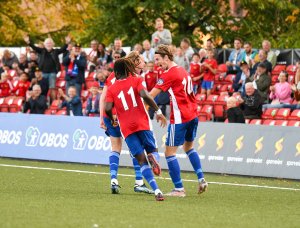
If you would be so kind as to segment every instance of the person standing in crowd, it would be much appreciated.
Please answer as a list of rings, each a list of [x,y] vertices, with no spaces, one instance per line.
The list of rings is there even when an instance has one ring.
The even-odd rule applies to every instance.
[[[252,82],[255,89],[257,90],[261,97],[263,102],[266,103],[268,103],[268,96],[269,88],[271,84],[272,81],[270,76],[267,73],[267,67],[264,63],[260,63],[257,68],[256,73],[250,77],[246,79],[246,82]]]
[[[13,63],[19,63],[19,61],[16,55],[16,54],[11,51],[10,52],[7,48],[5,51],[4,49],[2,60],[2,64],[8,66],[11,70],[12,68]]]
[[[116,52],[120,53],[121,55],[121,57],[125,57],[126,55],[125,51],[122,49],[122,40],[120,38],[116,38],[114,41],[114,47],[113,51]]]
[[[29,109],[30,110],[30,114],[44,114],[44,113],[47,108],[47,101],[45,96],[41,94],[42,91],[40,85],[36,84],[35,86],[34,84],[32,91],[27,91],[26,96],[26,100],[24,104],[23,111],[25,113],[27,113]]]
[[[178,66],[173,60],[173,55],[167,45],[159,45],[155,53],[155,64],[160,66],[165,70],[161,75],[156,85],[149,94],[155,98],[161,91],[169,91],[171,101],[171,112],[170,123],[168,127],[168,135],[166,141],[166,146],[165,155],[167,162],[170,176],[175,187],[168,195],[178,197],[185,197],[186,195],[183,185],[180,172],[180,167],[176,155],[179,146],[183,145],[183,149],[189,159],[196,174],[199,183],[198,190],[198,194],[205,192],[209,184],[205,181],[198,152],[194,148],[194,140],[196,136],[198,123],[197,112],[197,105],[192,86],[191,80],[187,73],[183,68]]]
[[[154,48],[152,48],[149,40],[144,40],[143,43],[143,47],[144,51],[142,55],[143,55],[145,62],[148,63],[150,61],[154,61],[154,55],[155,51]]]
[[[70,53],[63,60],[63,65],[65,66],[66,76],[65,74],[66,86],[66,92],[70,86],[76,86],[77,96],[81,97],[81,92],[82,86],[85,82],[85,68],[86,70],[87,61],[86,56],[81,53],[81,45],[77,43],[73,48]]]
[[[53,38],[49,38],[45,39],[43,48],[35,46],[30,39],[28,35],[24,36],[24,41],[34,50],[38,53],[40,54],[39,65],[39,69],[41,69],[43,77],[48,79],[49,81],[50,98],[51,102],[56,99],[56,77],[57,73],[61,70],[61,68],[58,56],[66,51],[67,47],[71,40],[70,36],[65,37],[65,40],[66,44],[60,48],[58,49],[54,49],[54,43],[52,39]]]
[[[25,69],[29,68],[28,67],[28,63],[27,59],[26,54],[20,54],[19,61],[19,62],[18,66],[21,71],[25,72]]]
[[[234,73],[234,74],[241,70],[240,69],[239,65],[242,60],[242,55],[243,51],[242,46],[242,40],[239,38],[235,38],[234,41],[234,49],[230,54],[228,61],[226,62],[227,68],[227,73],[229,74]]]
[[[105,44],[101,43],[100,42],[98,46],[97,61],[97,65],[101,66],[100,67],[100,68],[104,66],[105,66],[108,61],[108,56],[106,52],[106,48]]]
[[[155,21],[155,27],[156,31],[152,34],[151,45],[152,47],[156,48],[158,45],[163,44],[168,45],[172,44],[172,38],[171,33],[168,29],[164,29],[164,23],[162,19],[161,18],[157,18]]]
[[[206,51],[211,50],[214,52],[214,57],[217,61],[218,59],[218,53],[214,46],[213,41],[211,38],[206,41],[205,49]],[[200,59],[201,57],[200,51],[199,50]]]
[[[189,71],[189,63],[190,65],[188,57],[186,55],[185,56],[183,51],[179,46],[176,50],[176,54],[174,56],[174,61],[177,65],[183,67],[188,73]]]
[[[98,46],[99,42],[96,40],[92,40],[90,44],[91,49],[90,51],[87,55],[87,68],[89,72],[90,73],[94,71],[95,71],[96,67],[97,56],[98,52]]]
[[[35,69],[35,79],[34,77],[31,81],[31,85],[30,90],[34,88],[32,87],[35,85],[39,85],[41,89],[41,95],[45,96],[46,98],[48,93],[49,87],[49,81],[45,78],[42,77],[42,73],[40,69],[37,66]]]
[[[213,51],[209,50],[211,51],[207,51],[207,58],[202,65],[201,70],[203,73],[202,89],[201,92],[202,94],[206,94],[208,97],[211,93],[211,89],[212,90],[215,78],[215,74],[217,73],[217,67],[218,67],[217,62],[214,58],[213,59],[214,55]]]
[[[237,106],[238,102],[237,99],[234,97],[229,97],[227,101],[227,118],[229,123],[245,123],[245,119],[242,111],[238,105]]]
[[[200,79],[204,76],[201,73],[201,68],[200,57],[198,53],[194,53],[192,58],[192,62],[190,64],[190,76],[192,80],[193,84],[193,88],[194,94],[197,94],[198,89],[200,86]]]
[[[188,38],[184,38],[181,40],[180,47],[182,49],[183,53],[185,56],[186,57],[188,58],[189,62],[191,62],[193,54],[194,54],[194,51],[192,47],[191,48],[191,43],[189,39]]]
[[[257,51],[253,50],[252,48],[252,44],[249,42],[245,42],[244,45],[244,52],[242,54],[242,61],[246,62],[250,68],[251,70],[255,63],[255,61],[254,61],[257,54]]]
[[[88,116],[99,116],[100,114],[99,104],[100,100],[99,85],[99,83],[95,81],[91,87],[90,90],[91,95],[88,97],[87,102],[86,111],[85,115]]]
[[[262,44],[262,48],[267,54],[267,60],[272,64],[272,68],[273,66],[274,68],[277,62],[277,56],[275,52],[271,50],[271,42],[267,40],[263,40]]]
[[[83,116],[82,109],[82,103],[80,97],[76,95],[77,91],[75,86],[70,86],[68,89],[68,95],[65,95],[62,89],[59,89],[58,92],[58,98],[61,99],[63,98],[65,100],[61,103],[60,108],[66,107],[67,109],[67,115],[72,116]]]

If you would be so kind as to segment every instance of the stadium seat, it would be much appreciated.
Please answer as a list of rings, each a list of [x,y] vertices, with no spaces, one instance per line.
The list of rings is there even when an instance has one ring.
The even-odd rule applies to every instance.
[[[272,85],[276,84],[278,81],[278,75],[272,75],[271,81],[272,79]]]
[[[288,66],[287,66],[286,70],[289,75],[295,75],[296,71],[296,65],[290,65]]]
[[[280,108],[276,113],[274,117],[274,119],[280,119],[284,120],[287,119],[290,114],[290,111],[292,111],[288,108]]]
[[[59,110],[54,114],[57,115],[67,115],[67,111],[64,109],[60,110]]]
[[[232,93],[233,91],[233,89],[232,84],[226,84],[222,85],[220,89],[220,94],[221,92],[225,92]]]
[[[88,78],[89,74],[89,71],[85,71],[85,78]]]
[[[61,89],[64,90],[65,90],[66,85],[66,81],[64,80],[57,80],[56,83],[56,87]]]
[[[49,109],[45,110],[44,114],[47,115],[54,115],[56,112],[56,110],[52,109]]]
[[[19,112],[21,111],[24,99],[23,97],[15,97],[13,101],[9,106],[9,112],[10,112],[14,113]]]
[[[280,126],[287,126],[288,125],[288,121],[286,120],[276,120],[275,123],[275,125]]]
[[[254,119],[250,120],[249,124],[254,125],[261,125],[262,124],[262,120],[260,119]]]
[[[273,119],[278,111],[280,109],[274,108],[268,108],[270,109],[266,109],[262,115],[262,119]]]
[[[217,100],[214,104],[214,117],[217,118],[225,118],[226,114],[227,104],[227,100],[229,97],[229,95],[227,94],[223,95],[220,95]]]
[[[267,119],[263,121],[263,125],[265,125],[274,126],[276,122],[276,120],[271,119]]]
[[[292,120],[288,121],[288,126],[290,126],[299,127],[300,125],[300,121],[295,120]]]
[[[9,97],[4,98],[4,99],[1,105],[0,106],[0,112],[9,112],[9,106],[13,103],[14,97],[11,96]]]
[[[212,90],[212,94],[216,94],[216,95],[220,94],[220,90],[222,86],[222,84],[220,83],[215,83]]]
[[[50,106],[49,109],[51,109],[51,110],[56,112],[59,108],[59,106],[61,102],[60,100],[54,100]]]
[[[65,70],[62,70],[58,72],[57,75],[57,80],[64,80],[65,78],[65,74],[66,74]]]
[[[203,103],[206,99],[206,94],[196,94],[196,96],[195,97],[198,104],[203,104]]]
[[[204,122],[208,121],[212,119],[213,111],[213,106],[211,105],[204,105],[201,110],[199,114],[198,118],[200,122]]]
[[[272,73],[272,75],[279,75],[281,71],[285,70],[286,68],[286,66],[284,65],[277,65],[273,68]]]
[[[300,121],[300,109],[295,109],[295,111],[294,109],[288,118],[290,120],[295,120]]]
[[[86,101],[89,96],[89,91],[87,90],[82,90],[81,93],[81,97],[83,101]]]
[[[219,96],[219,95],[212,94],[210,95],[209,95],[205,101],[203,103],[206,105],[213,105],[217,100]]]
[[[234,74],[229,74],[225,77],[225,81],[224,79],[223,84],[232,84],[234,82],[236,75]]]
[[[226,73],[227,72],[227,68],[226,64],[219,64],[217,70],[218,73]]]

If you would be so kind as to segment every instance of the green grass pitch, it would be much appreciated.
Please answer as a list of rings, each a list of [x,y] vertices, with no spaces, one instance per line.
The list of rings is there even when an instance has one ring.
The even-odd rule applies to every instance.
[[[165,202],[156,202],[153,195],[148,195],[141,193],[133,193],[134,178],[130,176],[119,176],[119,183],[122,187],[120,195],[111,195],[110,190],[110,182],[109,175],[49,170],[29,169],[14,167],[6,167],[1,164],[24,166],[47,167],[61,169],[81,170],[95,172],[108,173],[110,169],[106,166],[16,160],[0,158],[0,223],[0,227],[39,227],[85,227],[89,228],[96,227],[244,227],[300,227],[300,191],[292,190],[257,188],[226,185],[210,184],[207,192],[201,195],[197,194],[197,182],[184,181],[187,198],[174,198],[166,197]],[[300,189],[300,182],[274,179],[227,176],[212,174],[207,174],[206,179],[210,182],[222,182],[282,187]],[[167,179],[158,179],[158,183],[163,192],[169,192],[172,188],[171,181]],[[183,173],[182,178],[189,180],[196,180],[194,173]],[[133,174],[133,168],[120,168],[119,174]],[[169,177],[168,173],[164,170],[162,177]]]

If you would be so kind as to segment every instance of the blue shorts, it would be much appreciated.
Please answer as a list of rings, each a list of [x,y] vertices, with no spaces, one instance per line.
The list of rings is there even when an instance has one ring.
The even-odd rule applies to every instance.
[[[56,75],[58,74],[54,73],[42,73],[42,77],[48,79],[49,83],[49,89],[55,89],[56,87]]]
[[[169,124],[168,129],[168,135],[166,141],[166,146],[178,146],[183,145],[185,141],[191,142],[194,141],[194,140],[196,136],[198,124],[198,118],[196,118],[186,123],[178,124]]]
[[[211,90],[213,88],[214,82],[212,81],[207,81],[203,80],[202,84],[202,88],[206,90]]]
[[[131,134],[125,138],[125,142],[126,142],[129,149],[132,155],[135,156],[139,154],[144,153],[144,150],[149,153],[157,151],[157,148],[156,141],[154,137],[153,132],[149,130],[144,130],[146,131],[139,131]]]
[[[106,117],[104,117],[104,123],[107,128],[106,133],[109,136],[115,137],[119,137],[123,136],[121,134],[120,127],[118,126],[114,127],[112,124],[110,119]]]

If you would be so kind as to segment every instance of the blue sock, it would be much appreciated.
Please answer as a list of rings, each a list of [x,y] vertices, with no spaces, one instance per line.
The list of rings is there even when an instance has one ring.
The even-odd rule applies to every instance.
[[[148,183],[154,191],[159,188],[158,187],[157,184],[154,178],[154,176],[150,167],[148,164],[149,163],[143,163],[145,164],[141,165],[141,171],[144,177],[147,181]]]
[[[199,180],[204,177],[199,156],[195,149],[192,149],[187,152],[186,153],[189,158],[190,161],[198,178],[198,180]]]
[[[177,159],[176,156],[170,156],[166,157],[166,158],[169,170],[169,174],[175,186],[175,188],[183,188],[183,186],[180,174],[180,167]]]
[[[119,164],[119,160],[120,154],[118,152],[114,151],[112,151],[109,158],[110,170],[111,179],[117,179],[117,176]]]
[[[136,158],[132,158],[134,168],[135,172],[135,179],[138,180],[142,180],[143,178],[141,170],[141,166],[139,164]]]

